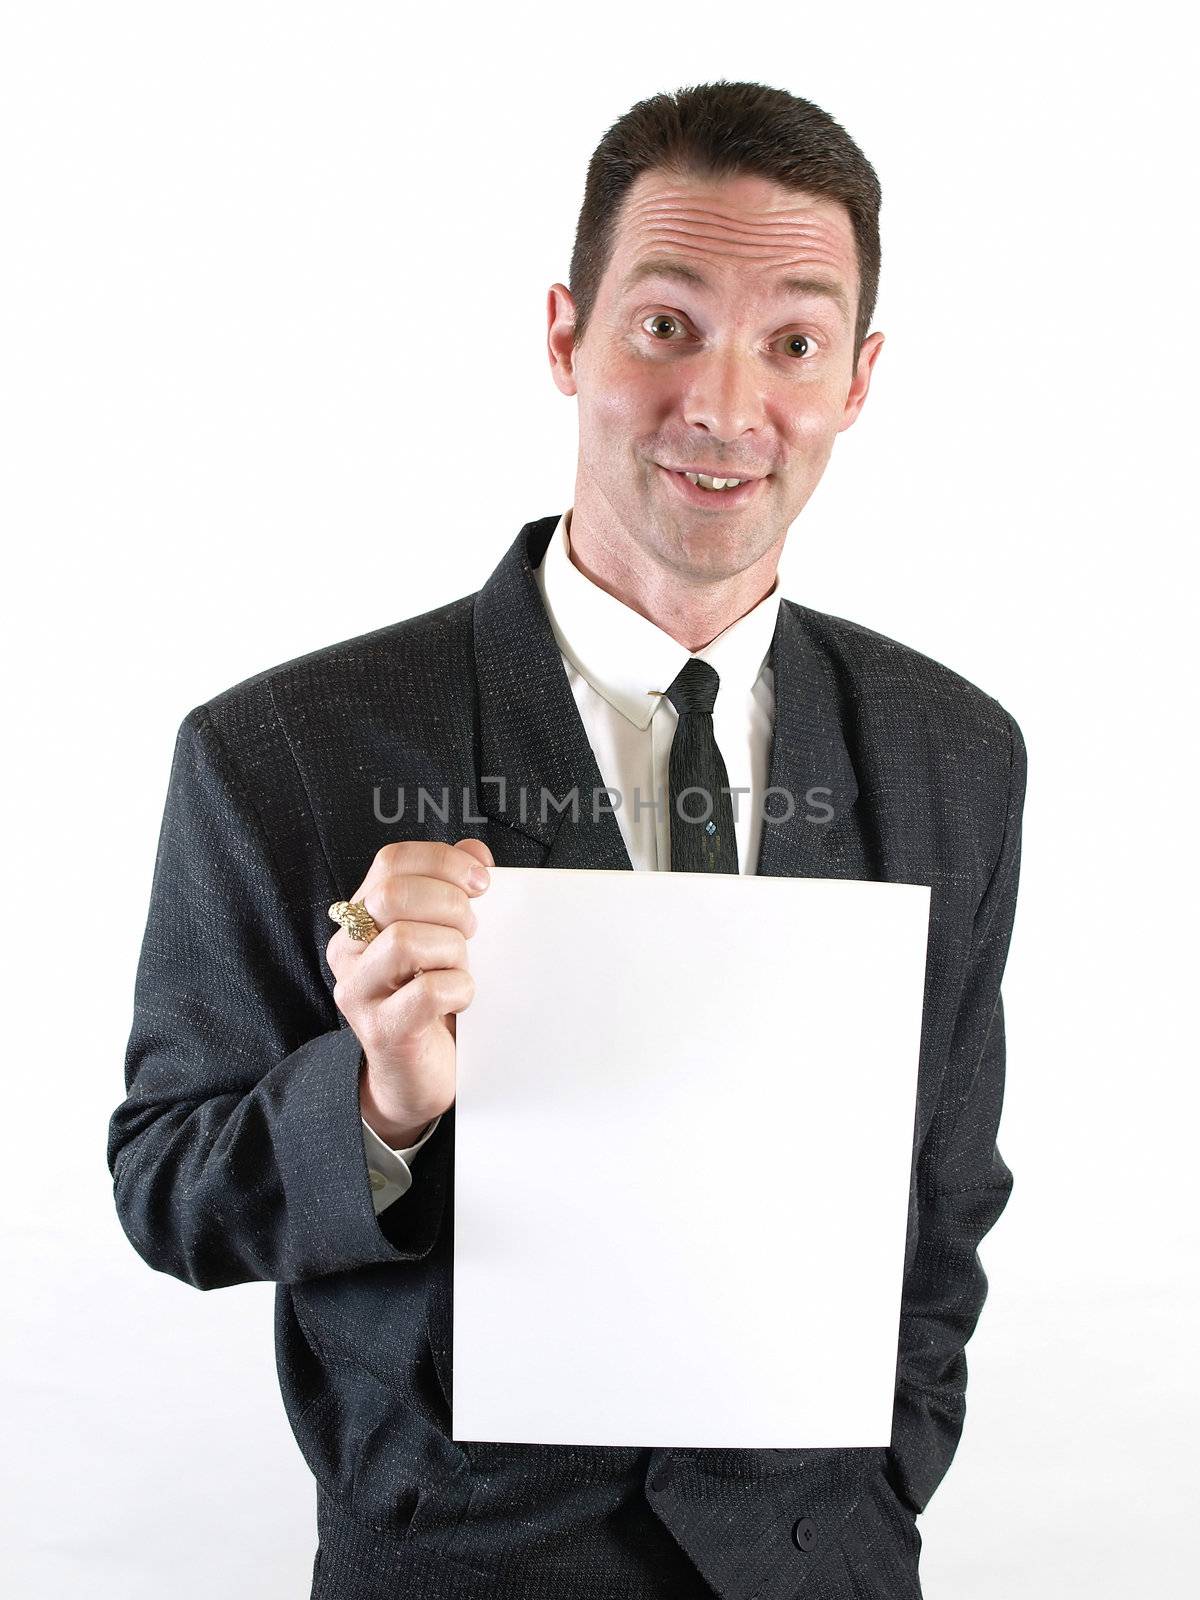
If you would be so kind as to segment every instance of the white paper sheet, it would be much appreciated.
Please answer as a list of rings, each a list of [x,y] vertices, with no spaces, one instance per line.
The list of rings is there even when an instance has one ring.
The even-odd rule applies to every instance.
[[[659,1447],[803,1448],[887,1445],[891,1431],[930,898],[928,887],[844,880],[498,867],[475,907],[479,926],[468,947],[476,997],[457,1020],[452,1437],[478,1441]]]

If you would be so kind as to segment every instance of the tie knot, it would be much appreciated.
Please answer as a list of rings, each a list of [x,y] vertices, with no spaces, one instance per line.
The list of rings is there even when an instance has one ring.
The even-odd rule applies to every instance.
[[[719,674],[709,663],[697,657],[691,657],[665,692],[680,716],[686,713],[712,714],[720,683]]]

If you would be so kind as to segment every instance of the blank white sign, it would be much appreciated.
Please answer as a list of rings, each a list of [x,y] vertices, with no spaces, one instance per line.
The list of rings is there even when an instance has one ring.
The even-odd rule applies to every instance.
[[[458,1019],[454,1228],[452,1436],[457,1440],[640,1447],[808,1448],[887,1445],[891,1432],[930,897],[927,886],[824,879],[495,867],[490,889],[473,902],[479,926],[468,947],[477,995]]]

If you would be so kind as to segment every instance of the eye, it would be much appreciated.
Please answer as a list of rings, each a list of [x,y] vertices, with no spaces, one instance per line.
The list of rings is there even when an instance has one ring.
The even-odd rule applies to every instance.
[[[662,313],[657,313],[643,321],[642,327],[645,328],[647,322],[659,325],[666,323],[678,327],[682,326],[678,318],[670,314]],[[660,342],[671,342],[670,337],[662,338],[655,332],[654,337]]]
[[[812,340],[805,333],[792,333],[783,340],[785,351],[789,357],[801,359],[815,352]],[[799,349],[793,348],[797,346],[803,347]]]

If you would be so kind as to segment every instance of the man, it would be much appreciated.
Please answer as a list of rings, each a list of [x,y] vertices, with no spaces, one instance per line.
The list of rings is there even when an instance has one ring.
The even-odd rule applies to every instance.
[[[314,1596],[537,1596],[918,1597],[918,1515],[947,1470],[964,1423],[965,1351],[987,1291],[976,1248],[1003,1208],[1012,1180],[995,1146],[1005,1068],[1001,982],[1014,914],[1026,765],[1020,728],[997,701],[914,649],[781,597],[775,571],[789,529],[818,483],[836,438],[861,411],[884,337],[868,331],[878,280],[878,182],[858,147],[825,112],[780,90],[721,82],[643,101],[608,130],[591,161],[570,276],[548,294],[548,348],[555,383],[579,402],[580,445],[573,507],[525,525],[479,593],[261,673],[190,712],[178,734],[138,979],[124,1101],[111,1118],[109,1159],[122,1226],[148,1264],[204,1289],[259,1279],[276,1282],[278,1369],[289,1420],[318,1484]],[[889,1448],[796,1450],[568,1447],[456,1441],[450,1437],[455,1020],[472,1000],[468,942],[491,864],[866,878],[931,885],[931,917],[893,1429]],[[744,1106],[736,1136],[751,1140],[762,1106]],[[711,807],[678,804],[691,788]]]

